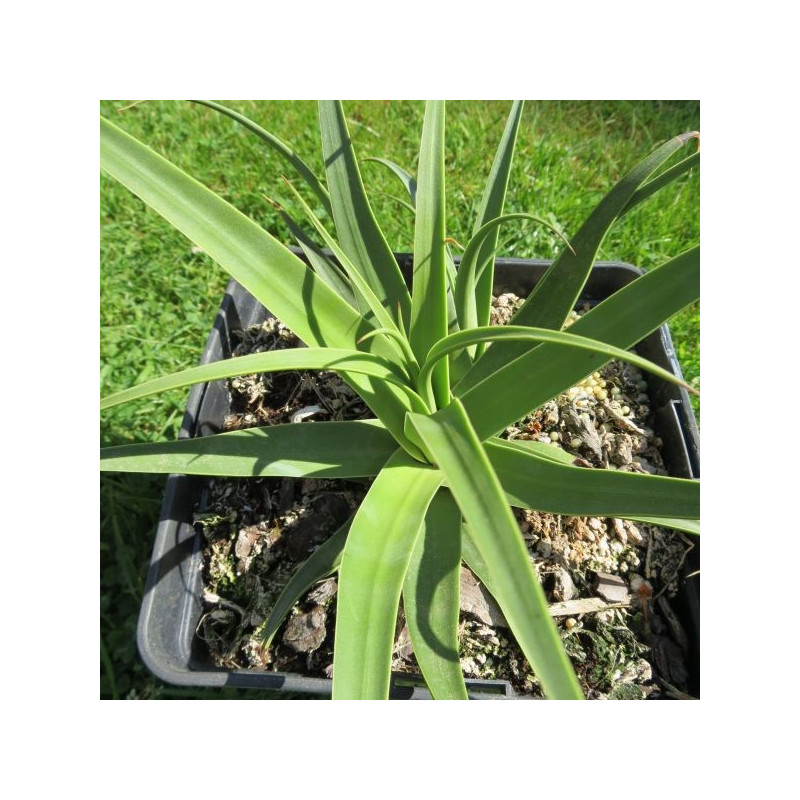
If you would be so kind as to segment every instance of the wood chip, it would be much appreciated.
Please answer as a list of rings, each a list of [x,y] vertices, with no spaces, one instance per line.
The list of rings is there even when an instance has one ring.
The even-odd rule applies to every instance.
[[[605,407],[606,412],[623,428],[633,433],[641,435],[645,435],[644,431],[633,423],[630,419],[619,412],[612,406],[607,403],[606,402]]]
[[[558,567],[553,574],[554,587],[553,588],[553,596],[556,600],[564,602],[572,600],[576,594],[576,588],[569,572],[565,569]]]
[[[394,649],[394,656],[398,658],[405,659],[409,658],[413,652],[413,647],[410,636],[410,632],[406,624],[402,629],[395,642]]]
[[[247,572],[251,561],[259,552],[263,543],[261,540],[265,533],[265,526],[262,522],[261,524],[248,526],[240,530],[234,548],[234,553],[238,560],[237,564],[237,568],[240,574]]]
[[[628,433],[612,434],[608,443],[609,447],[609,457],[612,463],[618,466],[622,466],[630,464],[633,460],[632,451],[632,441],[631,437]]]
[[[460,602],[461,610],[470,614],[486,625],[508,628],[508,624],[495,600],[478,581],[473,573],[466,568],[462,566],[460,580]]]
[[[619,603],[608,603],[599,598],[582,598],[564,602],[551,604],[548,608],[548,613],[553,617],[570,616],[588,613],[592,613],[629,606],[630,601],[629,597],[626,601]]]
[[[317,585],[308,595],[308,600],[318,605],[324,605],[336,594],[338,586],[336,578],[328,578]]]
[[[628,584],[619,576],[608,573],[597,572],[597,580],[596,591],[599,596],[608,602],[613,603],[622,603],[629,600]]]
[[[316,404],[311,406],[307,406],[299,409],[292,414],[290,419],[292,423],[299,423],[308,418],[324,411],[324,409]]]
[[[593,424],[582,417],[572,407],[566,407],[562,413],[565,421],[570,432],[575,436],[581,440],[582,444],[594,454],[598,461],[602,461],[602,445],[600,437]]]
[[[625,526],[627,533],[628,540],[633,544],[638,546],[643,542],[643,535],[635,524],[629,520],[625,520]]]
[[[307,653],[316,650],[324,641],[326,634],[326,613],[324,609],[318,606],[307,613],[293,615],[289,618],[283,638],[283,642],[297,652]]]
[[[623,545],[627,545],[628,539],[627,532],[622,519],[613,518],[613,525],[617,538],[621,541]]]

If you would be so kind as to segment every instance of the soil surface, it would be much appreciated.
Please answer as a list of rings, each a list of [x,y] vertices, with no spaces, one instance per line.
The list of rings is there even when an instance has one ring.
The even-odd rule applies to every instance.
[[[647,524],[620,519],[571,517],[514,509],[521,531],[585,694],[591,699],[687,698],[688,638],[672,608],[685,558],[694,545],[688,535]],[[303,561],[355,512],[368,487],[368,482],[288,479],[211,479],[194,523],[204,538],[205,610],[197,630],[216,665],[229,668],[249,668],[331,677],[337,582],[335,576],[317,583],[294,608],[268,648],[263,646],[262,628],[280,592]],[[536,440],[569,452],[581,466],[667,475],[659,450],[660,441],[650,426],[651,413],[644,376],[632,366],[613,362],[506,430],[506,439]],[[363,402],[334,372],[294,372],[240,377],[230,380],[231,412],[224,422],[225,430],[262,425],[368,418],[371,414]],[[493,599],[464,565],[461,577],[461,615],[459,635],[462,669],[466,678],[509,680],[516,692],[536,698],[542,691]],[[281,323],[271,320],[242,332],[234,355],[299,346],[299,340]],[[392,669],[399,672],[419,672],[400,608]],[[494,298],[493,324],[505,324],[521,301],[512,294]]]

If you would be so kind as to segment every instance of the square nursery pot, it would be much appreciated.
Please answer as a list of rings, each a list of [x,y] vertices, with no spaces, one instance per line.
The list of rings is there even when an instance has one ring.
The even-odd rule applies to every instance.
[[[171,475],[168,480],[138,625],[138,648],[147,667],[160,679],[171,684],[195,687],[240,687],[306,693],[330,698],[331,680],[267,671],[220,669],[213,664],[195,632],[203,611],[202,560],[202,535],[193,528],[193,510],[199,502],[205,478]],[[648,374],[648,391],[654,414],[653,426],[663,442],[661,453],[671,476],[699,479],[699,434],[686,390]],[[263,321],[269,312],[235,281],[230,281],[200,362],[205,363],[231,357],[233,332]],[[181,438],[206,435],[218,431],[230,402],[223,382],[193,386],[180,434]],[[688,689],[692,696],[699,697],[699,579],[684,582],[672,605],[688,638]],[[495,277],[495,293],[510,292],[526,297],[551,262],[514,259],[497,259]],[[594,267],[579,304],[595,304],[642,274],[638,268],[622,263],[600,262]],[[664,325],[637,346],[637,353],[676,373],[681,374],[668,328]],[[410,674],[393,674],[390,695],[391,699],[431,699],[423,681]],[[466,680],[469,693],[472,699],[512,699],[517,696],[508,681]],[[683,569],[684,576],[699,569],[699,541],[687,556]],[[410,255],[396,256],[407,278],[411,267]]]

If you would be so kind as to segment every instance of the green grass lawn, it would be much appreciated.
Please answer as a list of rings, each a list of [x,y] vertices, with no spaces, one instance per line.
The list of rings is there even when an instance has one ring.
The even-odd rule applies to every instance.
[[[227,281],[224,271],[116,182],[101,174],[101,391],[103,396],[155,376],[196,364]],[[532,101],[525,105],[505,211],[523,211],[543,216],[570,236],[596,203],[627,170],[662,141],[687,130],[699,130],[699,101]],[[165,480],[162,476],[101,475],[101,696],[106,697],[244,697],[232,691],[199,692],[170,689],[151,677],[136,654],[135,628]],[[280,183],[285,165],[254,136],[210,109],[181,102],[149,102],[118,112],[127,102],[102,102],[101,113],[173,161],[288,244],[290,234],[264,196],[285,202],[290,192]],[[467,243],[477,203],[511,104],[497,101],[460,101],[447,104],[447,233],[459,243]],[[606,237],[599,259],[629,262],[647,270],[699,242],[699,174],[686,176],[625,217]],[[424,107],[421,102],[371,102],[346,102],[345,109],[358,156],[385,156],[414,172]],[[188,392],[180,390],[105,411],[101,418],[101,444],[106,445],[176,438]],[[317,133],[316,106],[313,102],[260,101],[228,103],[292,145],[319,175],[324,173]],[[362,174],[371,194],[375,213],[395,251],[412,250],[413,216],[395,198],[404,194],[401,184],[384,166],[370,162],[362,165]],[[677,315],[670,324],[686,378],[699,388],[699,303]],[[559,249],[559,239],[542,227],[523,230],[502,255],[552,259]]]

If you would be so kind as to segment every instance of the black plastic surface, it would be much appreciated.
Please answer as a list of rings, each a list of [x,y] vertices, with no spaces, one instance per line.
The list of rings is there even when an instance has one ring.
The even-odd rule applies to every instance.
[[[157,677],[171,684],[201,687],[225,686],[292,691],[330,697],[331,680],[255,670],[223,670],[210,663],[194,634],[202,613],[201,542],[192,525],[192,513],[202,492],[203,478],[173,475],[169,477],[138,626],[138,645],[144,663]],[[648,375],[652,406],[656,411],[656,428],[664,443],[663,456],[671,474],[678,477],[699,478],[699,438],[695,419],[686,390]],[[203,354],[201,364],[231,356],[231,332],[261,321],[268,315],[265,308],[233,280],[228,287]],[[228,395],[223,381],[192,388],[180,436],[209,435],[217,432],[228,407]],[[551,262],[514,259],[497,259],[494,291],[527,295]],[[690,637],[690,692],[699,697],[699,577],[690,581],[679,599],[676,609]],[[600,261],[592,272],[580,302],[594,304],[636,278],[642,272],[630,265]],[[681,374],[668,328],[664,325],[637,346],[637,352],[677,374]],[[394,674],[390,695],[391,699],[431,699],[422,680],[407,674]],[[471,699],[514,698],[515,694],[507,681],[466,681]],[[699,569],[699,542],[687,559],[687,573]],[[406,276],[410,273],[411,256],[402,254],[396,256]]]

